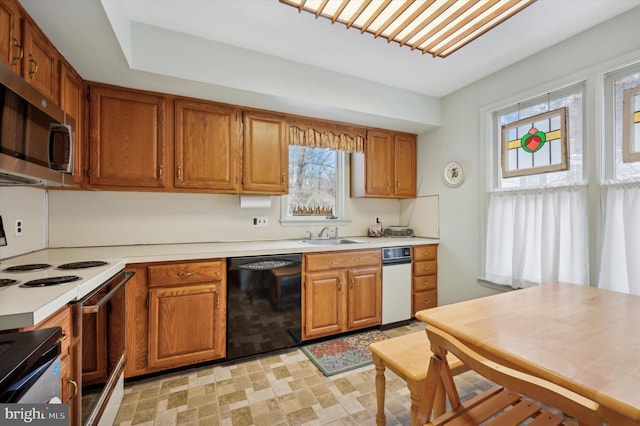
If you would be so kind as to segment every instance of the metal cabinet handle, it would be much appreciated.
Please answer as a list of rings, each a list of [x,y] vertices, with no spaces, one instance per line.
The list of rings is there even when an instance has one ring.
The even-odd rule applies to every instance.
[[[422,269],[424,269],[424,271],[429,271],[432,269],[428,267],[426,267]]]
[[[74,389],[74,391],[72,395],[68,398],[70,400],[74,398],[78,395],[78,386],[77,382],[71,379],[70,376],[67,375],[66,379],[67,383],[73,385]]]
[[[282,181],[283,186],[285,183],[285,173],[282,173],[281,175]]]
[[[218,309],[220,308],[220,293],[216,293],[216,303],[215,308]]]
[[[37,61],[34,60],[32,54],[29,54],[29,62],[35,65],[36,66],[32,69],[30,65],[29,70],[29,78],[32,79],[34,75],[38,72],[38,66]]]
[[[391,188],[392,186],[391,182],[389,179],[387,182],[387,188]]]
[[[396,181],[396,188],[398,188],[399,190],[400,186],[400,181]]]
[[[61,336],[59,340],[59,342],[62,342],[68,338],[68,334],[67,333],[63,331]]]
[[[424,300],[423,305],[427,305],[431,304],[431,301],[429,300],[426,301],[425,302]]]
[[[159,165],[159,179],[162,180],[163,178],[163,165]]]
[[[351,290],[355,289],[354,288],[354,279],[352,275],[350,278],[351,286]]]
[[[342,280],[340,277],[338,280],[339,285],[338,288],[339,292],[342,292]]]
[[[17,57],[13,57],[12,60],[13,65],[17,65],[19,61],[23,59],[24,55],[24,50],[18,41],[14,37],[13,42],[13,46],[18,49],[19,54]]]
[[[177,176],[179,180],[182,180],[182,171],[181,166],[178,166],[177,172]]]
[[[194,271],[184,272],[181,271],[177,273],[177,276],[181,277],[186,276],[192,276],[197,274],[198,273]]]

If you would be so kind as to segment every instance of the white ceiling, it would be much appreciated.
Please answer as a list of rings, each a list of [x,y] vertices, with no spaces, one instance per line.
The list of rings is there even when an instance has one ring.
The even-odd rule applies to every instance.
[[[298,12],[295,8],[280,3],[276,0],[168,0],[154,1],[152,8],[150,0],[104,0],[123,2],[128,19],[283,58],[435,97],[441,97],[496,71],[639,5],[638,0],[540,0],[446,59],[431,57],[368,34],[362,34],[356,29],[347,30],[342,24],[333,24],[327,19],[317,19],[311,14]]]
[[[368,124],[382,117],[409,121],[390,128],[420,131],[439,124],[438,99],[490,74],[624,12],[640,5],[640,0],[539,0],[510,19],[446,58],[435,58],[337,24],[272,0],[20,0],[25,8],[64,55],[85,79],[153,90],[165,89],[154,85],[155,79],[169,77],[176,87],[163,91],[207,98],[243,105],[286,111],[306,103],[315,105],[318,111],[305,113],[331,119],[342,118],[342,112],[360,112],[372,117],[345,117],[355,123]],[[248,98],[255,93],[282,101],[284,105],[272,106]],[[342,110],[340,114],[323,113],[332,108]],[[366,96],[375,91],[378,98]]]

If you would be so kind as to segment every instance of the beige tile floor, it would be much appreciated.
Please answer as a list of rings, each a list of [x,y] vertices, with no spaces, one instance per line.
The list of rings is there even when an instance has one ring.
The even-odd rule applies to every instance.
[[[235,426],[262,425],[268,426],[287,425],[375,425],[376,400],[373,365],[328,377],[324,376],[299,349],[295,348],[262,356],[231,362],[190,369],[125,384],[125,395],[115,423],[119,426],[138,425],[231,425]],[[386,401],[385,408],[388,426],[410,425],[410,398],[405,383],[393,373],[387,370]],[[471,371],[455,377],[462,398],[478,393],[490,386],[489,382]],[[418,321],[405,326],[384,331],[391,337],[423,329],[424,325]]]

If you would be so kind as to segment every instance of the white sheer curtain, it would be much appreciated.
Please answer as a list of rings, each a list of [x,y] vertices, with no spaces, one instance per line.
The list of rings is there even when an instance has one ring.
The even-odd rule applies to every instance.
[[[627,184],[606,185],[602,187],[602,203],[604,220],[603,237],[598,287],[633,294],[640,295],[640,183]]]
[[[563,281],[581,284],[588,284],[588,255],[586,197],[586,185],[568,187],[500,192],[493,192],[490,197],[488,213],[485,277],[489,281],[518,288],[555,281]]]

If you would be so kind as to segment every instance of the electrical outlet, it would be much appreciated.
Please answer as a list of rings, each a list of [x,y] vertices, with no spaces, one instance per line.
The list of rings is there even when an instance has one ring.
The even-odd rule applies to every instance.
[[[253,227],[264,227],[268,226],[268,217],[266,216],[255,216],[253,217],[252,218],[252,222],[251,222]]]
[[[22,236],[24,231],[24,220],[20,218],[15,218],[14,221],[15,226],[14,227],[15,236],[18,237]]]

